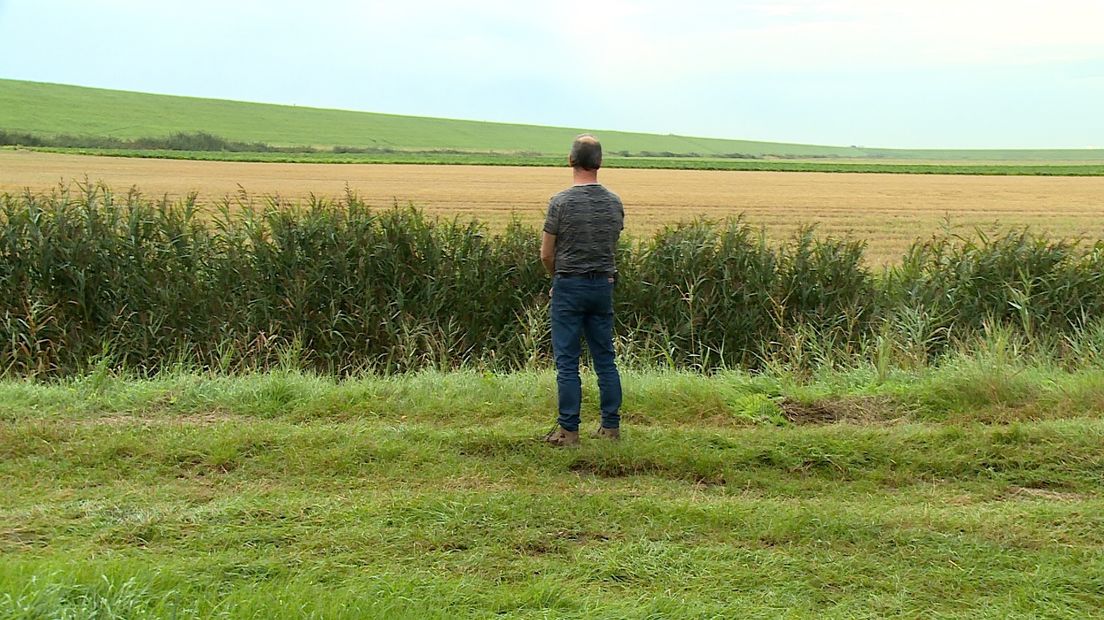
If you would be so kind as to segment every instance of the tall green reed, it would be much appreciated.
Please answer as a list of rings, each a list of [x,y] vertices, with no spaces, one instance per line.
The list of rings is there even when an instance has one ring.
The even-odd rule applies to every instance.
[[[328,373],[395,372],[468,366],[500,371],[551,364],[547,328],[548,280],[538,262],[538,231],[514,221],[495,234],[479,223],[457,219],[432,219],[412,207],[371,208],[351,192],[334,200],[313,197],[301,204],[243,194],[224,200],[213,213],[199,209],[194,195],[174,202],[86,183],[45,194],[0,194],[0,371],[8,375],[52,377],[111,367],[152,374],[183,361],[219,372],[294,366]],[[773,366],[804,369],[872,360],[883,370],[887,364],[921,364],[994,325],[1007,326],[1066,355],[1098,356],[1099,329],[1094,322],[1104,308],[1104,245],[1050,239],[1025,230],[963,238],[946,236],[915,244],[899,265],[876,275],[865,265],[861,241],[818,237],[810,227],[779,244],[770,244],[763,233],[737,218],[721,222],[696,220],[663,229],[650,238],[623,241],[619,249],[620,278],[617,287],[618,347],[631,363],[697,369]]]

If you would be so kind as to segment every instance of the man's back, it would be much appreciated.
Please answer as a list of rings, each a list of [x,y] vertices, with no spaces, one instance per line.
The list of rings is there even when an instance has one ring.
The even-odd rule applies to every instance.
[[[616,273],[615,252],[624,221],[624,210],[620,198],[600,184],[595,183],[573,186],[557,194],[550,201],[544,231],[556,236],[555,255],[555,270],[557,274]]]
[[[558,415],[557,426],[543,438],[550,446],[578,445],[582,396],[579,366],[581,339],[585,337],[599,385],[601,422],[597,437],[613,440],[620,439],[620,410],[622,395],[613,337],[614,323],[613,293],[616,280],[615,251],[624,222],[624,211],[620,198],[598,183],[597,177],[602,157],[601,145],[592,135],[584,134],[574,140],[568,160],[572,168],[573,186],[553,196],[550,202],[542,236],[540,257],[544,266],[553,276],[550,310],[552,345],[557,371]]]

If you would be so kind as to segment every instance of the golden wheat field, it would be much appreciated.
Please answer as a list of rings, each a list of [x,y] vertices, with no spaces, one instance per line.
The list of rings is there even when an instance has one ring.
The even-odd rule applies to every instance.
[[[629,233],[643,235],[664,225],[699,216],[718,218],[743,214],[750,223],[764,226],[772,238],[781,239],[804,223],[817,223],[822,234],[851,235],[868,241],[870,261],[881,264],[897,259],[912,240],[930,235],[948,224],[964,232],[976,227],[1028,225],[1057,235],[1104,238],[1104,177],[1027,177],[610,169],[602,171],[601,180],[624,199]],[[534,225],[541,219],[548,197],[571,182],[567,168],[343,164],[289,164],[187,161],[97,157],[18,151],[0,151],[0,192],[45,191],[75,180],[101,180],[121,192],[134,185],[147,195],[179,196],[196,191],[207,205],[243,189],[258,197],[271,194],[293,201],[311,196],[340,196],[348,186],[372,206],[413,203],[433,214],[475,216],[496,226],[515,214]]]

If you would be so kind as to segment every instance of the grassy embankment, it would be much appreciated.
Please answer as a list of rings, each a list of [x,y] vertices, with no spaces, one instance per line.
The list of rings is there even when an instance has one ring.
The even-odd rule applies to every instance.
[[[704,617],[1088,617],[1104,606],[1104,454],[1104,372],[1094,366],[1071,372],[991,354],[951,357],[939,368],[879,377],[874,368],[859,368],[801,383],[783,377],[634,372],[626,374],[625,439],[619,446],[589,440],[578,450],[554,451],[534,439],[550,424],[555,384],[550,372],[495,375],[466,372],[336,381],[288,371],[228,378],[180,371],[154,380],[131,380],[100,373],[50,386],[7,380],[0,389],[0,617],[533,617],[699,618]]]
[[[444,312],[408,317],[397,354],[464,351],[417,329],[476,319],[425,274],[449,273],[426,249],[441,247],[487,281],[466,281],[459,294],[492,293],[503,278],[489,271],[510,245],[488,245],[475,228],[433,230],[411,214],[384,212],[378,220],[352,209],[268,213],[239,232],[264,233],[254,245],[228,230],[210,257],[200,252],[212,239],[177,207],[110,209],[95,192],[73,206],[9,202],[7,240],[40,258],[26,274],[16,261],[5,265],[4,278],[36,282],[5,316],[12,352],[46,374],[57,347],[101,321],[119,333],[86,373],[47,384],[8,378],[0,389],[0,617],[628,617],[1087,617],[1104,606],[1104,369],[1104,328],[1074,329],[1078,304],[1096,308],[1093,258],[1067,244],[1014,235],[979,244],[922,246],[911,258],[908,305],[884,315],[834,310],[840,300],[877,298],[854,246],[823,241],[774,253],[739,228],[684,227],[658,236],[637,264],[674,287],[696,283],[694,307],[638,289],[658,310],[672,363],[703,364],[701,344],[722,342],[702,329],[728,329],[738,318],[781,339],[764,347],[762,374],[659,371],[650,355],[626,356],[625,442],[554,452],[535,440],[552,422],[554,378],[538,358],[527,371],[492,373],[493,360],[473,356],[467,370],[333,379],[299,372],[303,350],[279,347],[267,373],[213,371],[263,353],[224,347],[206,372],[181,357],[150,380],[112,371],[121,354],[180,341],[172,308],[226,322],[219,306],[174,302],[185,287],[235,284],[229,267],[287,265],[287,276],[213,296],[268,319],[265,330],[315,327],[331,338],[357,308],[379,327],[374,307],[332,305],[345,285],[312,242],[337,237],[340,247],[371,247],[390,237],[378,258],[412,250],[410,281],[395,280],[406,311]],[[795,315],[782,324],[753,297],[699,287],[726,266],[741,278],[715,280],[726,287],[758,272],[773,287],[810,283],[778,298]],[[851,317],[871,328],[854,346],[820,348],[826,316]],[[595,424],[593,378],[587,377],[587,426]],[[993,321],[984,336],[969,337],[971,323]],[[341,236],[356,229],[372,243],[346,243]],[[113,288],[94,285],[106,276],[121,278]],[[126,240],[133,252],[102,251]],[[372,267],[372,254],[349,263]],[[412,363],[452,364],[429,357]]]
[[[406,116],[147,94],[0,79],[0,130],[46,137],[129,140],[166,137],[179,132],[207,132],[225,140],[284,148],[300,147],[330,151],[313,153],[276,153],[112,148],[82,148],[62,150],[123,156],[289,162],[436,163],[519,165],[562,165],[564,147],[583,128],[565,128]],[[996,174],[1099,175],[1104,167],[1104,152],[1098,149],[956,150],[840,147],[648,134],[599,130],[612,166],[736,170]],[[827,158],[849,160],[842,162],[802,161],[774,161],[770,158]],[[374,151],[366,153],[334,153],[334,147]]]

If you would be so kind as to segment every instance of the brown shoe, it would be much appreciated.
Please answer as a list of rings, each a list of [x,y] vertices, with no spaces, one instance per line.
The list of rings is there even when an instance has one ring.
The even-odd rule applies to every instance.
[[[555,447],[571,447],[579,445],[580,440],[578,431],[567,431],[558,425],[545,436],[544,435],[543,441]]]
[[[620,441],[620,428],[611,428],[599,427],[594,436],[595,438],[611,440],[612,441]]]

